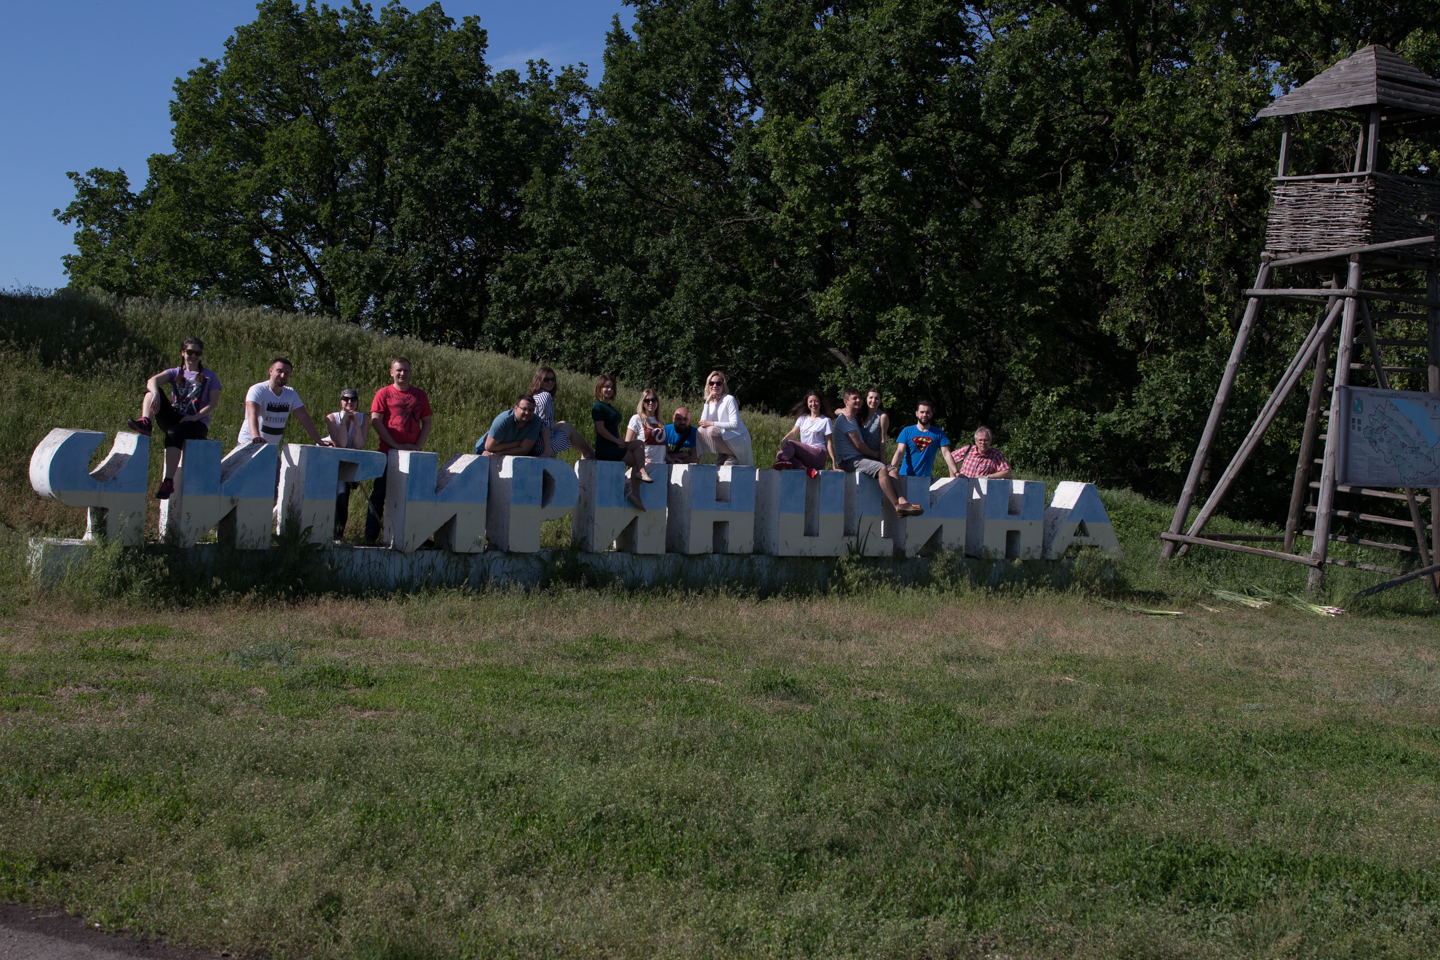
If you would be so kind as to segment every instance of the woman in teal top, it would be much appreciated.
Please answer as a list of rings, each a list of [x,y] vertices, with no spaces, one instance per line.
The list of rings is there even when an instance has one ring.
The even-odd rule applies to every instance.
[[[640,494],[640,484],[653,482],[651,477],[645,472],[644,445],[642,440],[626,441],[620,435],[621,414],[612,404],[616,391],[616,381],[608,375],[602,375],[596,380],[594,392],[595,401],[592,405],[592,416],[596,437],[595,450],[597,459],[604,461],[620,461],[630,467],[631,482],[626,498],[639,509],[645,510]]]

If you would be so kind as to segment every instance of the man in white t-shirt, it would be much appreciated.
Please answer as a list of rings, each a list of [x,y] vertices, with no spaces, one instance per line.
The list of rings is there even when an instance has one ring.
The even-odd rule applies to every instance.
[[[287,385],[293,366],[286,358],[276,358],[269,367],[269,379],[253,385],[246,393],[244,420],[237,441],[239,445],[265,442],[277,444],[282,443],[286,422],[293,415],[317,445],[331,446],[332,442],[327,438],[322,438],[312,421],[298,393]]]

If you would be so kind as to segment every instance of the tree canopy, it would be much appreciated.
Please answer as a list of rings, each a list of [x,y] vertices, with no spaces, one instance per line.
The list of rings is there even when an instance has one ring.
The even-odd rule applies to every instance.
[[[149,180],[136,195],[116,170],[76,176],[77,199],[61,216],[80,225],[71,279],[129,293],[249,299],[279,308],[330,312],[384,329],[498,349],[693,394],[707,369],[725,368],[743,401],[786,408],[810,386],[879,385],[893,406],[933,398],[952,433],[989,422],[1018,463],[1170,492],[1192,451],[1258,260],[1280,125],[1254,116],[1272,97],[1371,42],[1388,44],[1425,71],[1440,70],[1440,0],[1219,3],[941,3],[934,0],[632,0],[634,27],[612,26],[599,85],[536,63],[526,77],[487,69],[479,23],[453,24],[438,7],[329,10],[268,0],[215,61],[176,84],[174,153],[151,158]],[[1276,309],[1251,350],[1260,367],[1239,384],[1242,409],[1312,318],[1297,309]],[[1331,117],[1305,119],[1297,161],[1323,170],[1353,148],[1352,131]],[[1436,176],[1434,148],[1399,139],[1383,161],[1410,174]],[[1283,422],[1258,470],[1275,472],[1290,452]],[[1260,475],[1238,503],[1260,507],[1270,496]]]
[[[567,154],[559,130],[577,108],[584,78],[570,70],[555,78],[539,66],[523,80],[510,70],[494,74],[485,63],[486,34],[474,17],[455,24],[436,3],[412,14],[394,2],[376,14],[358,2],[342,9],[264,0],[253,22],[236,30],[218,61],[206,61],[175,84],[173,153],[150,157],[148,181],[136,195],[120,170],[72,174],[78,197],[59,217],[78,224],[77,253],[65,259],[72,282],[128,293],[247,301],[280,309],[329,313],[390,332],[473,344],[486,317],[491,277],[506,254],[524,241],[520,191],[533,176],[557,175]]]

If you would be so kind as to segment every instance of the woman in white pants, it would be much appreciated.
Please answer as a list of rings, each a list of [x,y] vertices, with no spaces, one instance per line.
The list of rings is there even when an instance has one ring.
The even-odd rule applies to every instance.
[[[732,464],[746,466],[753,465],[750,435],[740,418],[737,402],[728,392],[728,384],[723,373],[716,369],[707,377],[702,417],[697,425],[700,457],[710,453],[716,454],[716,465]]]

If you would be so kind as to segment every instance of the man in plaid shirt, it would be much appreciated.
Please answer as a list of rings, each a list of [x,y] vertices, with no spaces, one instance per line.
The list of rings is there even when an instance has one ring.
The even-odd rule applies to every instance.
[[[981,425],[975,430],[973,445],[960,448],[952,454],[962,476],[973,478],[994,479],[1002,479],[1010,477],[1010,465],[1001,451],[991,446],[993,435],[989,427]]]

